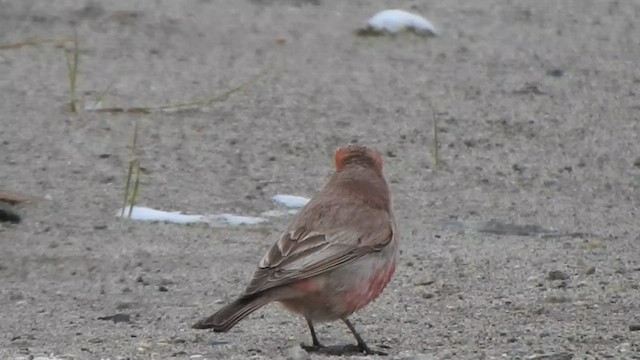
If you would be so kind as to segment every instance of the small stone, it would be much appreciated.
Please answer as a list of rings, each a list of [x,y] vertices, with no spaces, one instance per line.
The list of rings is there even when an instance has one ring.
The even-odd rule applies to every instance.
[[[209,344],[213,346],[216,346],[228,344],[228,341],[220,340],[212,339],[214,340],[209,341]]]
[[[563,280],[554,280],[552,283],[552,287],[555,288],[561,288],[563,289],[568,287],[568,285],[567,281]]]
[[[152,345],[150,343],[146,342],[141,342],[138,344],[137,351],[140,352],[146,352],[151,350],[152,349]]]
[[[594,266],[589,266],[591,267],[586,268],[585,273],[587,275],[593,275],[595,273],[596,269]]]
[[[478,145],[478,141],[475,139],[465,139],[467,140],[463,140],[463,144],[469,148],[472,148],[477,146]]]
[[[623,353],[629,352],[631,345],[630,343],[622,343],[618,345],[615,348],[618,352]]]
[[[433,278],[429,277],[422,277],[424,278],[419,278],[414,281],[414,285],[417,286],[426,286],[434,284],[437,281]]]
[[[640,323],[633,323],[635,324],[630,324],[629,326],[629,330],[632,331],[640,331]]]
[[[21,217],[7,205],[0,203],[0,221],[8,222],[13,223],[20,223],[21,219]]]
[[[104,321],[110,320],[114,322],[115,323],[121,323],[119,322],[129,323],[131,322],[131,318],[129,314],[120,313],[113,315],[109,316],[99,317],[96,319],[101,320],[106,320]]]
[[[24,300],[24,295],[20,293],[18,293],[12,292],[11,294],[10,292],[9,299],[11,301],[19,301]]]
[[[168,288],[162,285],[158,287],[158,291],[163,292],[168,292]]]
[[[537,354],[528,356],[524,359],[531,360],[571,360],[574,356],[574,354],[565,352],[561,352],[563,353],[557,353]]]
[[[640,157],[639,157],[633,162],[633,166],[639,168],[640,168]]]
[[[548,273],[547,278],[549,280],[565,280],[569,279],[569,275],[559,270],[553,270]]]
[[[433,293],[425,292],[423,293],[422,294],[422,298],[425,299],[430,299],[434,297],[434,294]]]
[[[623,264],[618,264],[615,270],[615,273],[618,274],[624,274],[628,272],[628,271],[625,265]]]
[[[301,347],[299,346],[292,346],[287,349],[286,354],[286,359],[289,360],[307,360],[311,359],[311,358],[308,352]]]
[[[563,70],[559,69],[551,69],[547,71],[547,75],[554,77],[562,77],[564,73]]]
[[[564,303],[571,302],[571,298],[563,296],[553,296],[553,295],[545,298],[545,302],[549,303],[554,304]]]
[[[479,225],[477,229],[478,232],[499,235],[506,235],[529,236],[538,234],[551,233],[551,231],[542,227],[542,226],[535,224],[529,224],[523,225],[507,223],[494,219],[492,219],[485,223]]]

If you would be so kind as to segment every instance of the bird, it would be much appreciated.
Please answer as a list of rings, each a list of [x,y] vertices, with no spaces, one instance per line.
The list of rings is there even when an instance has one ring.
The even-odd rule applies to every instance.
[[[370,348],[356,330],[348,317],[378,298],[393,276],[399,254],[399,238],[396,221],[393,213],[391,192],[383,173],[383,162],[381,153],[375,149],[359,145],[351,145],[335,150],[335,170],[323,187],[300,211],[262,258],[243,294],[213,314],[192,325],[193,329],[211,329],[215,332],[226,332],[251,313],[272,302],[279,302],[287,309],[305,318],[311,335],[312,346],[304,346],[305,350],[320,350],[324,347],[318,339],[314,327],[315,323],[341,320],[355,337],[358,351],[367,354],[385,354]]]

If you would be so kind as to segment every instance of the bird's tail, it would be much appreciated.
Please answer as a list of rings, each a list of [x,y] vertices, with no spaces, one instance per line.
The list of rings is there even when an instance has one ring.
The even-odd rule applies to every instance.
[[[213,329],[214,332],[225,332],[229,330],[241,320],[253,312],[265,305],[272,300],[262,294],[254,294],[247,296],[243,296],[222,308],[212,315],[199,321],[191,327],[195,329]]]

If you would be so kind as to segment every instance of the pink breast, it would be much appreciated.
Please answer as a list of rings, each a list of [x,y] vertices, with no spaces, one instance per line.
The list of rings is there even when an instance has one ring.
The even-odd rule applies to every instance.
[[[395,271],[395,260],[391,265],[378,271],[370,280],[370,281],[352,290],[346,295],[347,311],[351,314],[361,309],[376,299],[382,292],[391,279]]]

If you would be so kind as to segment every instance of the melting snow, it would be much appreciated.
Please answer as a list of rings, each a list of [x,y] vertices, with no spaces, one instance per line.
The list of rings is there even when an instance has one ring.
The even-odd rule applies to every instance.
[[[422,16],[398,9],[392,9],[379,12],[369,19],[368,24],[369,28],[376,31],[383,32],[395,33],[406,30],[412,30],[419,33],[431,35],[437,35],[438,31],[432,23]]]
[[[207,223],[223,222],[230,225],[253,225],[269,221],[260,217],[253,217],[228,214],[204,215],[185,215],[178,212],[168,212],[145,207],[134,206],[130,218],[134,220],[147,221],[167,222],[180,224]],[[124,217],[129,219],[129,213],[130,207],[124,208]],[[122,209],[119,209],[115,216],[122,217]]]
[[[272,197],[272,200],[288,208],[301,208],[305,206],[310,200],[310,199],[301,196],[289,195],[279,194]]]
[[[178,212],[167,212],[146,207],[134,206],[130,218],[134,220],[147,221],[155,221],[168,222],[182,224],[188,224],[202,222],[206,221],[203,215],[185,215]],[[129,212],[131,208],[130,205],[124,209],[124,217],[123,215],[123,209],[119,209],[116,216],[121,217],[129,218]]]

